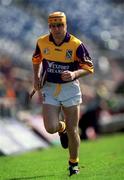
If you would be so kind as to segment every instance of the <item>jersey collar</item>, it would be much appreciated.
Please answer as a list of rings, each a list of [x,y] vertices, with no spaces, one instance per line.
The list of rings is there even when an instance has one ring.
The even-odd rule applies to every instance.
[[[53,42],[56,46],[60,46],[61,45],[65,42],[69,42],[70,38],[70,35],[67,31],[64,39],[59,45],[56,44],[51,33],[49,36],[49,41]]]

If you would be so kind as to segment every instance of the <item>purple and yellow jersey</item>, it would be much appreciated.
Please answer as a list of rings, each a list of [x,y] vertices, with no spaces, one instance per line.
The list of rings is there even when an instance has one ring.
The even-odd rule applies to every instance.
[[[65,38],[63,41],[59,46],[56,45],[53,38],[51,34],[49,35],[42,36],[38,39],[36,49],[32,59],[33,64],[40,64],[42,61],[43,72],[46,71],[47,75],[47,80],[48,82],[59,83],[64,83],[66,82],[61,79],[61,73],[66,70],[73,71],[80,69],[84,69],[92,73],[93,73],[94,69],[93,68],[93,64],[87,50],[81,41],[72,35],[68,33],[67,32]]]

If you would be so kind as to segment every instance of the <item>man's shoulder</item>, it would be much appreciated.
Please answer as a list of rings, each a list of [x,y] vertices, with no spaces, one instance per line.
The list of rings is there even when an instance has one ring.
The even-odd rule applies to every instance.
[[[71,34],[70,33],[71,38],[70,39],[71,41],[77,44],[81,44],[82,42],[80,39],[75,36]]]
[[[46,35],[42,35],[38,37],[38,41],[44,41],[45,39],[45,41],[49,39],[49,34],[44,34]]]

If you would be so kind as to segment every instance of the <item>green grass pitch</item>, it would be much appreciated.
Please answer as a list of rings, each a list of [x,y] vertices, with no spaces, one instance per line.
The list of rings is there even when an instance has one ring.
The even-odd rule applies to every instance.
[[[77,179],[84,180],[124,180],[124,134],[114,134],[116,135],[103,136],[94,141],[81,142],[80,153],[80,174],[69,177],[67,167],[68,169],[68,151],[63,149],[59,146],[55,146],[51,148],[30,152],[25,153],[20,155],[6,156],[0,156],[0,180],[61,180],[72,179],[79,180]]]

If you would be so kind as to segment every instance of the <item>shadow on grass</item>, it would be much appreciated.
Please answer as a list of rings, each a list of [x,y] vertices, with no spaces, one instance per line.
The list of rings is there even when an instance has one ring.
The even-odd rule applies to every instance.
[[[44,176],[46,175],[41,175],[41,176],[27,177],[19,177],[15,178],[17,177],[13,178],[8,178],[4,180],[25,180],[28,179],[26,180],[31,179],[29,180],[34,179],[39,179],[45,177],[51,177],[55,175],[48,175]]]

